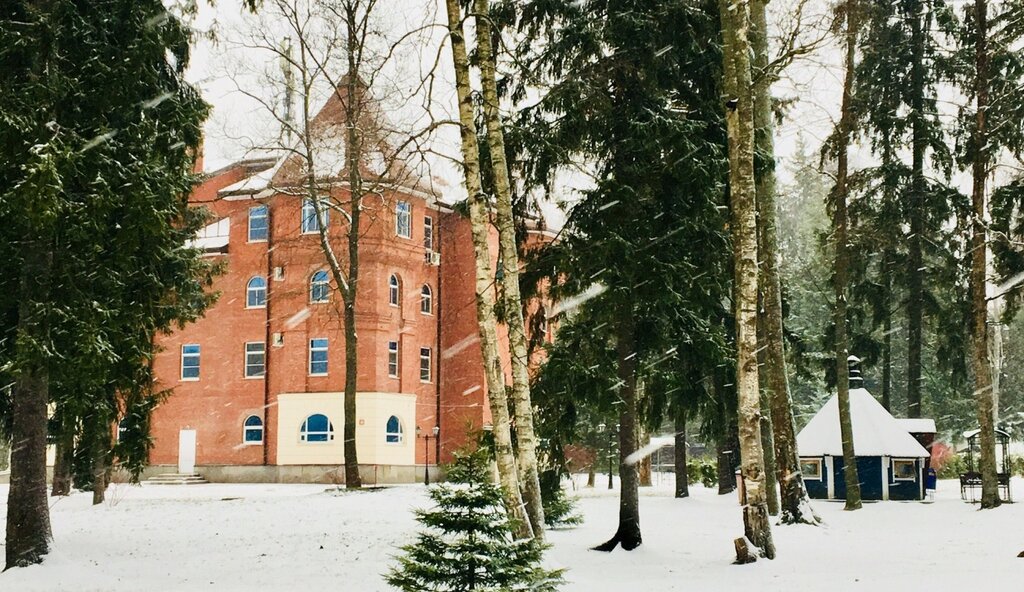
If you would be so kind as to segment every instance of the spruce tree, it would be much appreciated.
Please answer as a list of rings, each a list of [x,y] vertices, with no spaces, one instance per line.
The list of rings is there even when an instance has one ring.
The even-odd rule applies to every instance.
[[[545,570],[540,564],[545,546],[533,539],[515,539],[500,488],[488,480],[490,460],[485,448],[472,452],[458,454],[448,473],[449,482],[434,486],[428,491],[435,508],[416,511],[418,521],[426,528],[418,534],[416,542],[404,546],[397,565],[386,576],[387,583],[405,592],[505,591],[555,591],[561,582],[561,570]]]
[[[94,437],[94,459],[109,458],[113,424],[126,407],[126,392],[132,384],[146,387],[139,374],[152,358],[154,333],[197,317],[210,300],[204,293],[209,269],[198,250],[182,247],[203,223],[203,213],[187,208],[195,153],[207,107],[186,80],[190,30],[159,0],[104,0],[84,5],[70,0],[21,0],[7,3],[0,17],[0,70],[8,74],[0,94],[0,220],[0,267],[0,384],[13,384],[0,398],[7,398],[4,431],[21,444],[14,448],[8,504],[6,567],[38,563],[48,551],[50,534],[45,484],[48,404],[53,403],[67,419],[63,425],[80,425]]]

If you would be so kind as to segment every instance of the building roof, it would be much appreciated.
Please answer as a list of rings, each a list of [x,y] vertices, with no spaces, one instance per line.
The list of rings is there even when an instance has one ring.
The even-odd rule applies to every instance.
[[[928,453],[865,388],[850,389],[850,403],[855,453],[859,456],[929,457]],[[833,395],[797,436],[799,456],[842,456],[838,402],[838,395]]]
[[[896,420],[900,427],[911,434],[918,433],[923,434],[927,433],[934,434],[937,432],[935,423],[933,419],[919,418],[897,418]]]

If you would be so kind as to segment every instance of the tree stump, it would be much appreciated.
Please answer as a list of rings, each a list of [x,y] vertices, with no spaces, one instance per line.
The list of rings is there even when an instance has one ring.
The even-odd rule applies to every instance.
[[[752,554],[746,537],[739,537],[734,540],[734,544],[736,552],[736,559],[735,564],[746,564],[755,562],[757,559],[756,555]]]

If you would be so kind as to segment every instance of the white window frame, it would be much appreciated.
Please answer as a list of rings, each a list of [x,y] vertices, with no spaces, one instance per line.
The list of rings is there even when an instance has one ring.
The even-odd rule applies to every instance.
[[[917,480],[918,474],[917,461],[916,459],[894,458],[890,460],[891,464],[892,476],[894,482],[913,482]],[[904,463],[912,465],[914,470],[914,476],[910,477],[899,477],[896,468],[897,463]]]
[[[801,458],[799,460],[802,478],[805,480],[812,480],[821,481],[823,477],[823,466],[822,459],[818,458]],[[803,466],[806,462],[807,464],[814,463],[817,467],[817,475],[807,475],[803,470]]]
[[[330,275],[324,270],[319,270],[311,274],[309,284],[309,300],[311,304],[323,304],[330,301]],[[318,286],[323,286],[324,299],[314,299],[314,293]],[[323,281],[317,281],[316,279],[319,274],[323,274]]]
[[[300,230],[302,234],[317,234],[320,230],[320,221],[317,215],[316,205],[312,199],[303,199],[301,211],[300,226]],[[329,210],[322,207],[323,220],[325,227],[329,225]]]
[[[329,342],[326,337],[316,337],[309,340],[308,355],[308,363],[307,368],[309,376],[327,376],[329,371]],[[327,358],[323,362],[328,369],[321,373],[319,372],[313,372],[313,353],[323,351]],[[326,343],[322,346],[315,346],[313,342],[321,340]]]
[[[244,366],[244,377],[247,379],[264,379],[266,371],[266,344],[263,342],[246,342],[244,348],[244,358],[245,362]],[[258,365],[249,361],[252,356],[259,356],[261,361]],[[258,374],[250,373],[250,368],[256,368],[260,369]]]
[[[388,419],[385,423],[385,444],[393,446],[396,445],[401,445],[404,441],[404,430],[401,418],[393,414],[388,417]],[[398,423],[398,431],[394,432],[388,431],[388,424],[392,418],[395,418]],[[391,441],[388,439],[392,436],[397,436],[397,441]]]
[[[263,242],[267,242],[269,235],[269,207],[266,205],[258,205],[249,208],[247,224],[247,234],[248,242],[252,243]],[[262,218],[265,221],[263,231],[265,236],[262,238],[253,238],[253,220]],[[254,216],[254,212],[262,209],[262,215],[258,215]]]
[[[268,285],[268,281],[262,276],[258,275],[250,278],[247,283],[246,288],[246,309],[255,309],[266,308],[266,304]],[[252,304],[250,302],[250,295],[261,291],[263,292],[262,303]],[[262,287],[253,287],[253,282],[260,279],[263,283]],[[260,301],[258,297],[256,301]]]
[[[412,206],[410,202],[406,201],[398,201],[395,210],[395,232],[397,237],[409,239],[412,238]]]
[[[265,422],[262,417],[253,414],[246,417],[243,421],[243,425],[242,444],[246,446],[261,445],[264,443],[265,434],[264,427]],[[247,433],[249,430],[258,431],[260,437],[258,441],[255,440],[251,441],[246,439]],[[258,426],[251,426],[247,425],[249,420],[255,418],[260,422]]]
[[[180,370],[180,381],[199,381],[201,374],[201,344],[190,343],[181,345]],[[195,358],[195,366],[197,375],[193,377],[185,377],[186,358]],[[186,353],[186,348],[195,347],[197,351]]]
[[[420,347],[420,383],[432,383],[432,349],[429,347]],[[425,373],[426,378],[423,377]]]
[[[306,416],[300,426],[299,439],[301,444],[322,445],[327,445],[334,441],[333,421],[331,420],[330,416],[325,413],[316,412]],[[327,420],[327,432],[318,431],[312,432],[308,430],[308,420],[315,415],[323,415]],[[320,434],[326,434],[327,438],[325,441],[311,441],[308,439],[309,435],[318,435]],[[303,427],[307,428],[304,431]]]
[[[424,231],[424,237],[423,241],[425,250],[431,253],[434,249],[433,230],[433,218],[430,216],[425,216],[423,225]]]
[[[400,346],[398,341],[388,341],[388,376],[391,378],[399,378],[400,374]]]
[[[402,283],[396,274],[390,274],[388,282],[388,295],[389,305],[393,307],[400,307],[401,303],[401,289]]]
[[[421,288],[421,300],[420,313],[424,315],[431,316],[433,315],[433,296],[432,289],[429,284],[424,284]]]

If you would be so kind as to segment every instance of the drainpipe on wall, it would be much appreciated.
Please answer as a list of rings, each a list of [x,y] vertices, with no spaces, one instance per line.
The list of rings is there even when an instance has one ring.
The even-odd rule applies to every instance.
[[[267,208],[267,235],[266,248],[267,272],[265,314],[264,378],[263,437],[263,456],[262,461],[264,466],[268,465],[269,456],[268,445],[270,430],[268,415],[270,400],[270,372],[271,366],[270,361],[271,357],[270,353],[273,348],[271,320],[272,286],[274,282],[274,271],[272,261],[272,210],[268,199]]]
[[[441,275],[442,265],[440,261],[437,267],[436,294],[436,304],[435,308],[436,320],[436,353],[435,357],[436,365],[435,396],[436,400],[435,417],[435,425],[441,428],[441,416],[442,344],[442,323],[441,319],[443,302],[442,293],[442,279]],[[438,206],[437,215],[437,223],[434,229],[433,245],[436,249],[440,260],[441,246],[442,211]],[[441,443],[439,431],[435,439],[435,466],[440,464]]]

